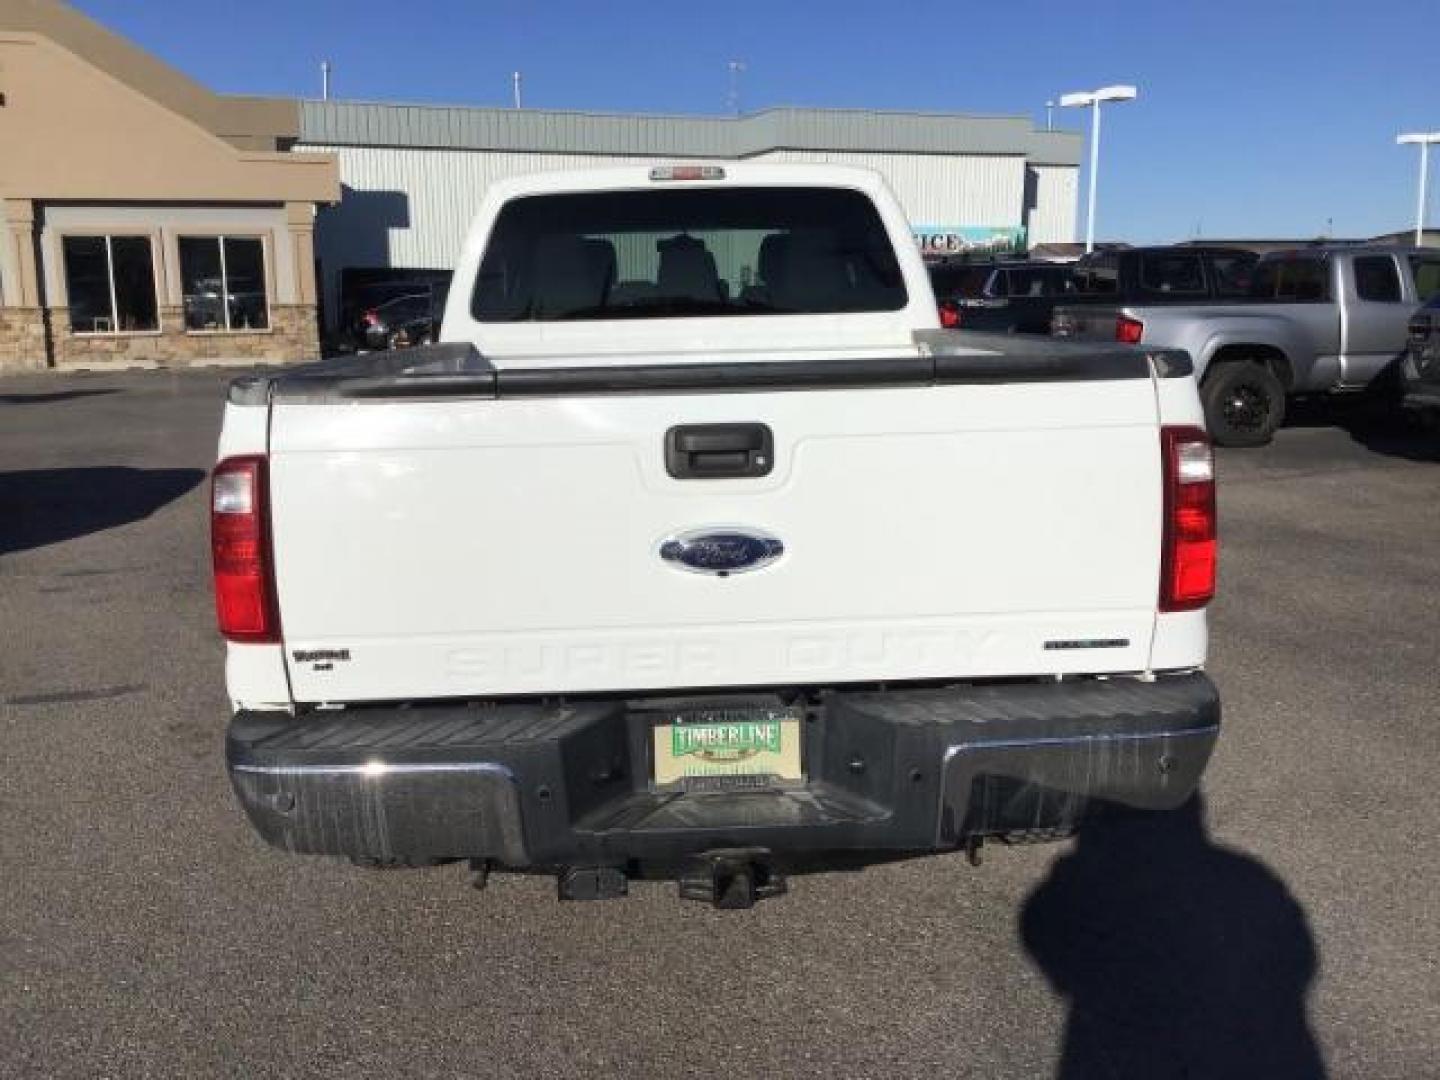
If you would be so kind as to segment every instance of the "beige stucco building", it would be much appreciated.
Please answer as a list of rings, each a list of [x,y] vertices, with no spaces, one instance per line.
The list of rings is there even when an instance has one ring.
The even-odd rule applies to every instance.
[[[316,207],[340,200],[338,165],[331,154],[292,152],[300,124],[295,101],[226,97],[210,91],[63,4],[48,0],[0,0],[0,369],[301,360],[318,352],[314,234]]]

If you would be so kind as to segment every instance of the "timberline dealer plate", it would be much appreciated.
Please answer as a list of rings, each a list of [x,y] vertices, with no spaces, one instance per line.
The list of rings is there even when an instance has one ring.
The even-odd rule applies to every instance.
[[[653,727],[654,782],[658,786],[685,785],[734,779],[741,782],[767,779],[795,782],[804,780],[801,750],[803,709],[751,708],[677,710]]]

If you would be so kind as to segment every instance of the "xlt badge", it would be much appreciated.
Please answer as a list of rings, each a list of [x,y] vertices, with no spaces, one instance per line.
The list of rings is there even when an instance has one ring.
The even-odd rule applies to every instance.
[[[308,663],[313,665],[312,671],[333,671],[334,663],[351,661],[351,654],[349,648],[320,648],[318,649],[298,649],[292,650],[292,658],[297,663]]]

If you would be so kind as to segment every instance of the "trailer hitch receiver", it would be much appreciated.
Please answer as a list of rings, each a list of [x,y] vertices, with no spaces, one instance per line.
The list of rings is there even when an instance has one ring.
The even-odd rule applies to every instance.
[[[733,910],[750,909],[758,900],[783,894],[787,891],[787,880],[776,868],[770,851],[759,848],[729,848],[709,851],[689,857],[683,865],[679,881],[679,891],[682,898],[708,902],[718,909]]]

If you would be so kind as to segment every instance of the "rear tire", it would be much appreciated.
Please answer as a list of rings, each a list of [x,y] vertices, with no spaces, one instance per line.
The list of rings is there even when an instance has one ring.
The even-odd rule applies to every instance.
[[[1216,444],[1229,447],[1256,447],[1268,444],[1284,419],[1286,390],[1273,372],[1261,364],[1239,361],[1228,361],[1211,367],[1201,387],[1201,397],[1209,433]]]

